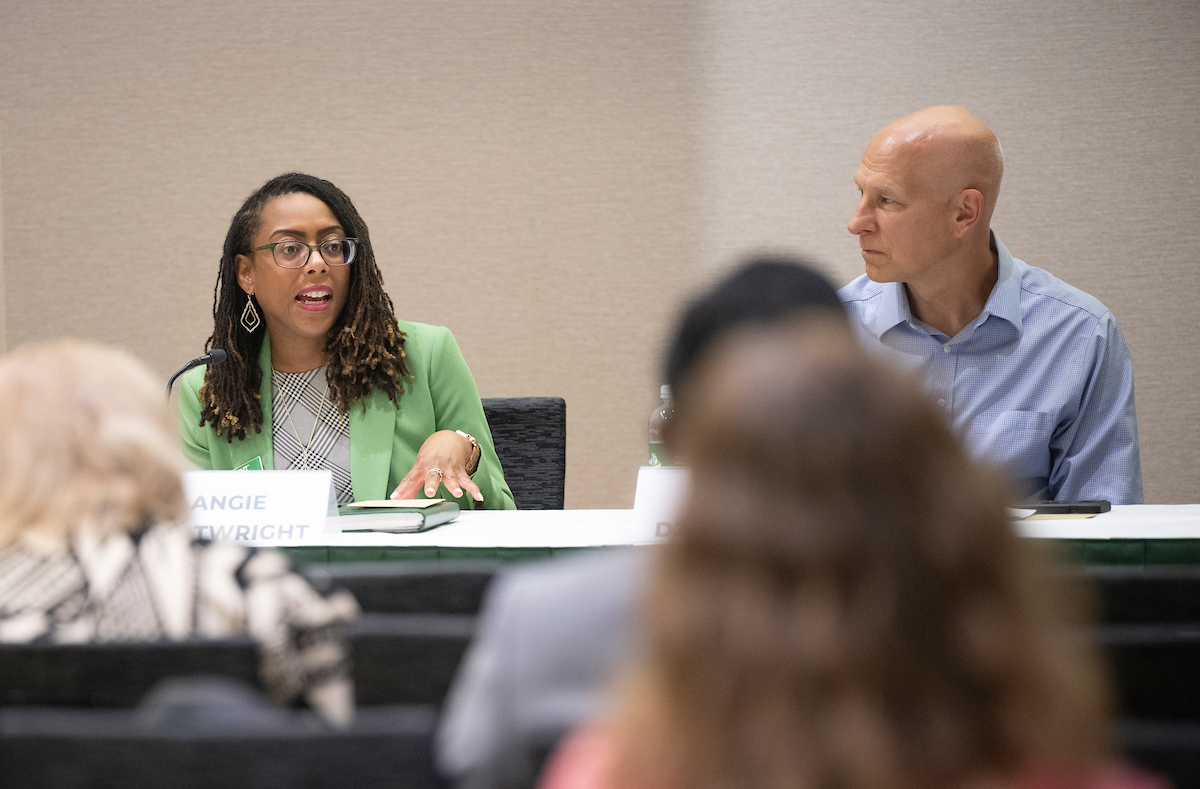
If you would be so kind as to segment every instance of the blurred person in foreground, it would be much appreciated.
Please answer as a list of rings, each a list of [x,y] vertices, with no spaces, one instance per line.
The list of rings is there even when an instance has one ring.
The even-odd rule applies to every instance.
[[[331,724],[346,725],[353,717],[354,697],[342,624],[359,613],[353,597],[343,590],[324,597],[290,569],[283,554],[224,543],[193,541],[180,474],[182,460],[160,384],[129,354],[99,345],[66,340],[24,347],[0,359],[0,643],[174,640],[252,635],[259,643],[262,682],[275,703],[287,706],[303,699]]]
[[[501,575],[493,584],[483,610],[480,628],[448,697],[437,742],[439,767],[461,787],[474,789],[531,786],[545,758],[566,732],[598,712],[606,687],[632,647],[635,604],[643,589],[647,549],[620,549],[518,568]],[[686,308],[666,360],[666,380],[677,394],[688,390],[693,367],[706,348],[737,326],[772,323],[817,309],[845,320],[835,289],[811,268],[786,257],[757,257],[711,287]]]
[[[1009,525],[1006,487],[970,460],[941,413],[916,383],[862,351],[844,327],[809,323],[773,333],[738,337],[707,358],[680,403],[676,450],[692,469],[691,486],[675,533],[658,554],[644,608],[646,643],[642,659],[621,684],[612,718],[569,739],[547,767],[542,787],[670,787],[1009,789],[1155,787],[1159,782],[1111,760],[1107,747],[1109,700],[1104,677],[1069,604],[1051,588],[1052,576]]]

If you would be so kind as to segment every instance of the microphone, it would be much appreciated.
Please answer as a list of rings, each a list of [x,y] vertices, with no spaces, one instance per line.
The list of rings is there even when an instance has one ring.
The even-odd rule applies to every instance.
[[[226,360],[226,351],[214,348],[208,353],[192,360],[187,363],[181,368],[170,378],[167,388],[167,396],[170,397],[174,382],[183,374],[201,365],[217,366]]]

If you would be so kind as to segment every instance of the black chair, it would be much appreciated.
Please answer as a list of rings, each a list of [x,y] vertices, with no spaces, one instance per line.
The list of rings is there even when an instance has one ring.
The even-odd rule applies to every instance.
[[[1144,768],[1168,775],[1178,787],[1200,785],[1200,566],[1093,566],[1076,569],[1071,573],[1094,583],[1097,612],[1102,623],[1092,631],[1092,640],[1105,652],[1112,670],[1120,719],[1118,727],[1119,741],[1130,758]]]
[[[257,645],[249,637],[209,641],[53,645],[0,645],[0,786],[9,787],[354,787],[406,787],[436,789],[443,786],[433,766],[432,739],[437,712],[472,636],[476,617],[469,613],[367,613],[348,625],[358,710],[354,725],[346,731],[330,731],[311,711],[239,709],[237,716],[222,707],[202,714],[146,703],[162,690],[162,680],[241,683],[251,691],[259,686]],[[459,574],[470,582],[440,605],[475,610],[492,567],[483,572]]]
[[[487,559],[438,562],[382,562],[321,565],[305,568],[303,572],[318,589],[344,588],[354,594],[364,614],[349,626],[357,702],[360,706],[398,704],[441,704],[469,643],[485,591],[501,563]]]
[[[163,680],[182,677],[221,677],[261,689],[257,644],[247,637],[207,641],[85,644],[79,645],[26,644],[0,645],[0,707],[60,707],[126,709],[135,707]],[[441,704],[473,634],[476,618],[469,614],[367,614],[347,625],[358,706]]]
[[[402,614],[477,614],[485,592],[501,562],[493,560],[448,560],[442,561],[363,562],[307,566],[300,571],[320,590],[344,589],[353,593],[363,613]]]
[[[58,645],[54,644],[0,644],[0,705],[128,708],[135,706],[159,682],[170,677],[200,675],[222,676],[260,687],[257,645],[250,637],[217,640],[168,642],[118,642]]]
[[[1200,786],[1200,725],[1141,721],[1123,721],[1118,728],[1119,741],[1128,755],[1135,763],[1148,770],[1169,776],[1176,788]]]
[[[1102,621],[1107,624],[1141,624],[1200,623],[1200,567],[1188,566],[1095,566],[1082,569],[1079,575],[1095,583]]]
[[[1094,632],[1094,639],[1107,655],[1113,671],[1120,715],[1127,720],[1186,722],[1200,725],[1200,624],[1136,625],[1103,625]]]
[[[232,731],[153,725],[140,710],[29,708],[0,708],[0,784],[7,789],[121,787],[125,789],[168,787],[183,789],[329,787],[437,789],[443,785],[434,768],[431,747],[437,712],[431,707],[391,707],[360,710],[351,729],[331,731],[306,712],[280,711],[280,719],[265,727],[234,726]]]
[[[566,455],[566,407],[563,398],[527,398],[484,398],[482,402],[498,456],[518,509],[562,509],[564,505]]]
[[[349,632],[352,648],[356,701],[360,707],[375,705],[441,705],[474,632],[475,617],[467,615],[433,614],[365,614],[350,625]]]

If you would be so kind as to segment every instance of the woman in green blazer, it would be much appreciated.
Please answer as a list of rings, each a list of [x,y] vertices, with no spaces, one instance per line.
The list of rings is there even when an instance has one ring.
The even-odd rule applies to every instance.
[[[205,349],[224,348],[228,359],[219,366],[197,368],[183,378],[179,399],[184,453],[200,469],[279,468],[331,469],[339,501],[440,496],[458,501],[462,507],[516,508],[497,458],[474,380],[449,329],[396,320],[373,254],[366,225],[346,195],[327,181],[294,172],[271,180],[250,197],[235,216],[225,242],[214,302],[215,327]]]

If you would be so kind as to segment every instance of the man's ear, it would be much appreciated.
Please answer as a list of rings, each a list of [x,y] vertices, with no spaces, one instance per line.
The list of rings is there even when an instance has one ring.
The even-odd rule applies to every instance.
[[[953,221],[955,237],[962,238],[978,223],[982,216],[984,202],[982,193],[976,189],[969,188],[961,191],[955,201]]]
[[[237,267],[237,277],[240,287],[249,295],[254,293],[254,286],[253,267],[252,262],[248,256],[244,255],[237,255],[235,259],[235,263]]]

